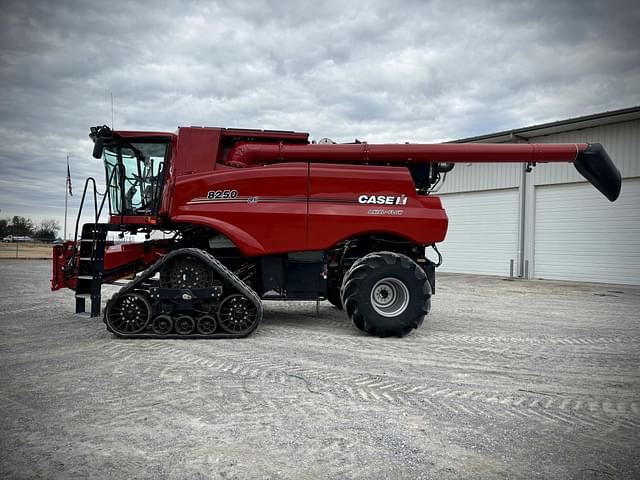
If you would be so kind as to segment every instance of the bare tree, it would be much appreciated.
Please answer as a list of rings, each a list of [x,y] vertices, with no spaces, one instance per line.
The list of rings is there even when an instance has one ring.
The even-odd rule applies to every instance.
[[[58,221],[54,219],[45,219],[41,221],[40,226],[35,235],[40,239],[45,240],[53,240],[57,237],[57,232],[61,229]]]
[[[34,234],[34,227],[33,222],[31,219],[19,216],[13,216],[11,228],[13,235],[24,236],[29,236]]]

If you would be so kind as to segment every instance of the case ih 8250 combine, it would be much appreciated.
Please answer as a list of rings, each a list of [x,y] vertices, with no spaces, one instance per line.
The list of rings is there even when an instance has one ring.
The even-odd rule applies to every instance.
[[[100,316],[102,283],[130,279],[107,303],[103,317],[108,329],[119,337],[188,338],[227,338],[247,336],[257,328],[263,315],[262,299],[316,300],[323,297],[344,310],[358,329],[377,336],[401,336],[420,326],[428,311],[435,284],[435,263],[427,258],[426,249],[433,248],[445,239],[448,220],[439,198],[430,192],[456,162],[520,162],[532,165],[548,162],[570,162],[612,202],[619,196],[621,176],[600,144],[332,144],[309,144],[307,133],[211,128],[180,128],[177,133],[112,131],[107,126],[91,128],[95,158],[104,158],[110,214],[108,223],[97,223],[102,206],[95,206],[96,222],[85,224],[77,241],[54,247],[52,290],[68,287],[76,291],[76,312],[85,312],[85,301],[89,300],[91,316]],[[108,231],[147,233],[148,241],[118,245],[106,241]],[[154,231],[170,232],[169,238],[155,239]],[[92,178],[85,185],[84,197]]]

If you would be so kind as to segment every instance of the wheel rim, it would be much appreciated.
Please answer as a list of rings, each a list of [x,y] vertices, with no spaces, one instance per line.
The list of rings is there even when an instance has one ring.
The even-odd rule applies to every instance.
[[[155,318],[152,325],[152,329],[154,333],[161,335],[166,335],[172,330],[173,326],[173,322],[170,316],[166,315],[160,315]]]
[[[394,317],[403,313],[408,308],[410,297],[407,286],[399,279],[392,277],[387,277],[376,282],[371,291],[371,304],[375,312],[385,317]]]
[[[117,299],[110,307],[107,313],[107,318],[110,326],[113,331],[120,334],[133,334],[141,332],[146,328],[151,316],[151,307],[150,303],[145,296],[135,292],[126,294]]]
[[[216,329],[217,325],[216,321],[214,317],[209,315],[206,315],[199,318],[197,322],[197,330],[200,334],[207,335],[212,334]]]
[[[190,316],[186,315],[180,315],[175,321],[175,329],[178,334],[185,335],[192,333],[195,328],[195,323],[194,319]]]
[[[160,279],[161,287],[178,289],[205,288],[209,287],[213,282],[213,275],[211,270],[203,261],[191,256],[185,256],[177,258],[161,271]]]
[[[257,317],[257,309],[249,299],[239,294],[235,294],[224,299],[219,308],[219,320],[221,328],[230,333],[242,333],[247,331],[255,324]]]

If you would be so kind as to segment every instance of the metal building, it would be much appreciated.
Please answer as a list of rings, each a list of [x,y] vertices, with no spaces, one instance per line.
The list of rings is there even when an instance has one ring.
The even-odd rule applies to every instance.
[[[455,142],[507,143],[512,142],[545,143],[602,143],[623,175],[621,195],[616,202],[611,203],[577,173],[572,164],[540,164],[527,174],[525,164],[458,164],[447,176],[439,192],[450,219],[448,238],[439,246],[445,258],[440,271],[499,275],[526,278],[540,278],[640,285],[640,107],[624,109],[459,140]]]

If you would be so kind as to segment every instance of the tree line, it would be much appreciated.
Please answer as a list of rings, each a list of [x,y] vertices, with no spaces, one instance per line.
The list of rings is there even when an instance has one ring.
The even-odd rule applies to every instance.
[[[37,225],[29,218],[18,216],[11,218],[0,219],[0,239],[10,235],[15,236],[29,236],[35,239],[45,241],[52,241],[56,239],[60,226],[58,221],[53,219],[44,219]]]

